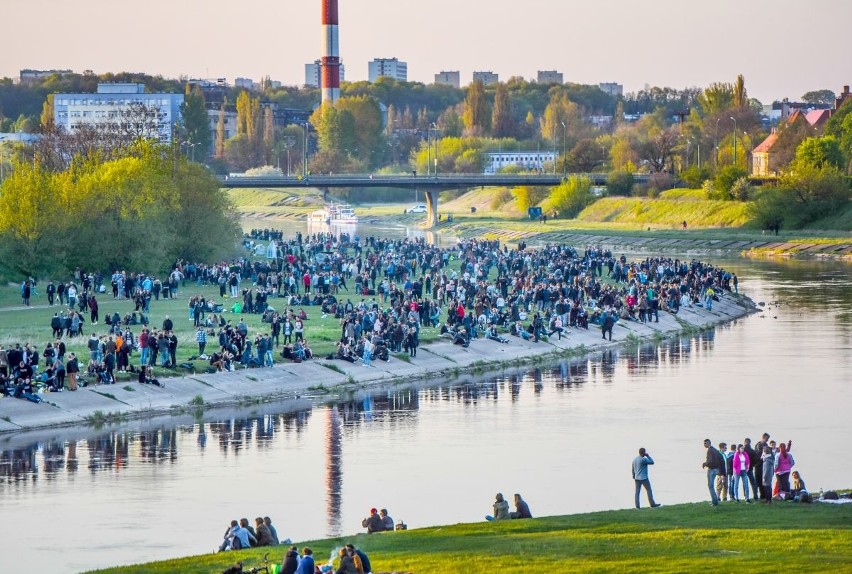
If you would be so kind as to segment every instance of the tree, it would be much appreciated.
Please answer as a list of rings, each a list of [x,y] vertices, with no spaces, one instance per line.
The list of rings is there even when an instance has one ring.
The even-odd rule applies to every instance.
[[[225,138],[226,140],[225,121],[226,117],[225,110],[227,99],[225,99],[221,105],[217,122],[215,153],[215,158],[219,160],[223,159],[225,155]]]
[[[183,137],[194,146],[194,156],[203,161],[210,155],[211,142],[210,125],[205,101],[203,93],[197,84],[193,90],[188,83],[185,90],[185,98],[181,108],[183,123]]]
[[[834,168],[838,170],[845,169],[846,163],[840,144],[835,136],[824,136],[822,137],[811,137],[806,139],[798,146],[794,163],[792,167],[793,171],[806,167],[812,167],[819,170],[828,167]]]
[[[463,122],[466,134],[475,136],[488,134],[488,123],[489,117],[488,104],[485,95],[484,85],[482,81],[476,81],[469,86],[464,105]]]
[[[638,147],[638,155],[641,160],[646,162],[654,172],[661,172],[671,167],[671,160],[674,147],[677,145],[678,135],[677,128],[673,128],[658,129],[649,133],[645,140],[641,142]]]
[[[621,170],[615,170],[608,174],[606,185],[608,195],[617,196],[629,196],[632,192],[635,181],[633,173]]]
[[[343,97],[335,104],[339,111],[349,111],[354,121],[354,144],[348,147],[350,153],[365,169],[372,169],[379,166],[384,156],[386,144],[382,114],[378,101],[371,96]],[[345,135],[341,137],[349,137]]]
[[[734,87],[729,83],[722,83],[716,82],[705,88],[698,98],[698,102],[703,110],[708,115],[728,110],[734,105]]]
[[[54,94],[48,94],[44,102],[40,118],[40,126],[42,132],[53,130],[55,125],[54,120]]]
[[[749,101],[744,81],[744,76],[739,74],[733,87],[732,94],[732,107],[739,109],[743,109],[748,107]]]
[[[545,139],[550,140],[556,147],[563,137],[568,137],[568,132],[576,133],[583,123],[581,114],[578,106],[569,100],[567,94],[559,88],[553,88],[551,99],[546,107],[541,122],[541,136]],[[575,141],[574,137],[570,138]]]
[[[802,95],[801,99],[805,102],[813,104],[830,105],[835,102],[836,96],[832,90],[826,89],[810,91]]]
[[[584,139],[579,141],[569,153],[567,159],[568,169],[573,172],[589,173],[594,171],[605,163],[607,158],[607,152],[600,143],[592,139]]]
[[[553,189],[545,204],[546,210],[558,212],[559,217],[568,218],[574,218],[588,205],[595,201],[595,197],[591,190],[592,186],[592,181],[588,177],[575,175],[569,177]]]
[[[507,86],[503,83],[497,83],[491,122],[493,136],[498,138],[511,137],[516,133],[515,123],[512,114],[512,106]]]

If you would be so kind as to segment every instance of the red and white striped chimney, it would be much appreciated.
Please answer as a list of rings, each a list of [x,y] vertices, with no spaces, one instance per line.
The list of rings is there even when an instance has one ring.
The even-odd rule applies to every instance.
[[[322,0],[323,50],[321,64],[321,75],[322,103],[334,103],[339,99],[340,87],[340,64],[338,30],[338,0]]]

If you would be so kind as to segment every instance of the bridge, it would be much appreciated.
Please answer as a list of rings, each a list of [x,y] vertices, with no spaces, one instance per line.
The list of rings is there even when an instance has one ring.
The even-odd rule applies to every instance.
[[[336,188],[395,188],[421,190],[425,193],[427,207],[427,227],[434,227],[437,222],[438,204],[438,193],[443,190],[479,187],[552,187],[560,184],[566,176],[562,174],[460,174],[424,175],[413,173],[404,175],[347,174],[333,175],[310,175],[306,177],[266,176],[226,176],[221,179],[221,187],[226,188],[319,188],[323,189]],[[570,174],[571,175],[582,175],[589,178],[595,186],[605,185],[607,177],[605,173]],[[638,174],[634,176],[636,183],[645,183],[649,176],[645,174]]]

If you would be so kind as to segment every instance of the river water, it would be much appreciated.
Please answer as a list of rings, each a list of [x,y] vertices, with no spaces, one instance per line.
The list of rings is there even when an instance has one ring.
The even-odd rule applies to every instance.
[[[481,520],[490,512],[495,493],[522,493],[536,516],[632,507],[633,485],[629,469],[637,448],[644,445],[657,461],[650,474],[657,501],[669,504],[709,499],[702,469],[704,437],[729,443],[768,432],[779,440],[792,439],[797,466],[810,489],[849,487],[852,459],[838,453],[838,440],[852,436],[852,420],[844,397],[852,380],[852,265],[817,261],[757,261],[714,258],[740,276],[740,290],[767,304],[763,311],[701,335],[475,381],[431,381],[431,386],[399,388],[332,405],[303,406],[302,410],[222,417],[186,425],[57,431],[57,438],[4,437],[0,447],[0,509],[8,533],[0,538],[0,573],[21,569],[74,572],[97,567],[213,552],[231,518],[270,515],[281,537],[300,540],[361,532],[360,522],[371,507],[384,507],[411,527]]]

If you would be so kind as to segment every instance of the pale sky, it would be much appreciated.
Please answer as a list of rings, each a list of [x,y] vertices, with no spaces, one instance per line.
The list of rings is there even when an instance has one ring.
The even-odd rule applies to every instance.
[[[494,71],[505,81],[511,76],[535,77],[537,70],[557,69],[567,81],[588,84],[612,81],[623,84],[627,93],[646,86],[703,87],[715,81],[733,82],[738,74],[744,74],[749,95],[766,103],[785,97],[797,100],[804,92],[817,89],[840,90],[852,81],[852,45],[847,34],[852,17],[852,0],[840,0],[578,0],[339,0],[341,54],[348,81],[366,80],[369,59],[394,56],[408,63],[409,80],[431,83],[440,70],[460,70],[462,85],[469,83],[473,71]],[[321,57],[321,0],[88,0],[0,0],[0,76],[17,77],[21,68],[91,70],[97,73],[139,71],[171,77],[234,78],[240,76],[257,80],[266,75],[293,86],[304,83],[304,64]]]

